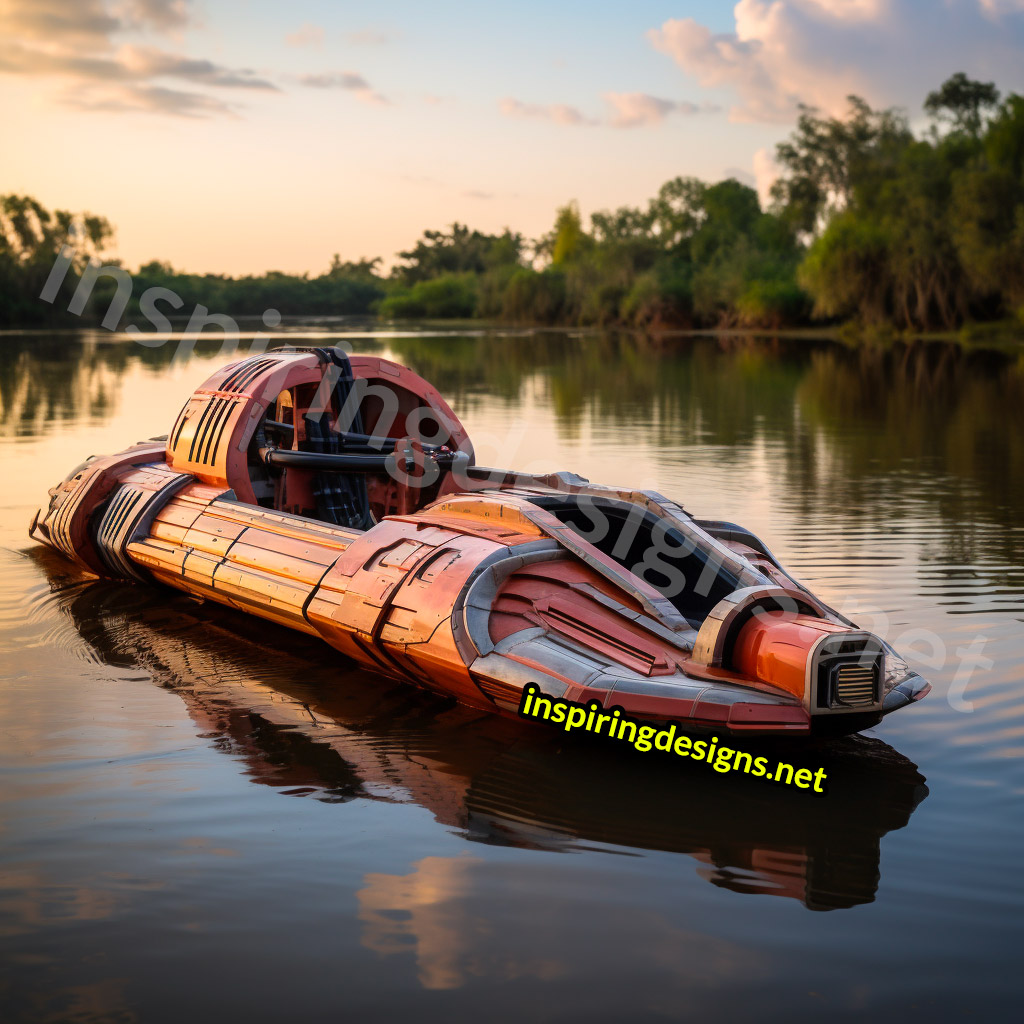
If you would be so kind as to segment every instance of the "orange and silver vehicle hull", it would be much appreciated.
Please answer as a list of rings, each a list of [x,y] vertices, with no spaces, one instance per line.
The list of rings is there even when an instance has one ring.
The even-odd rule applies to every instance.
[[[551,697],[621,708],[625,715],[723,733],[855,732],[923,696],[929,687],[880,639],[856,628],[794,581],[752,534],[733,524],[695,521],[679,505],[655,493],[597,486],[570,474],[536,477],[476,468],[467,434],[439,393],[411,371],[380,359],[309,350],[268,353],[222,368],[190,397],[166,439],[140,443],[116,455],[89,459],[53,490],[31,524],[31,533],[95,574],[165,585],[318,637],[360,665],[452,697],[468,705],[514,716],[529,682]]]

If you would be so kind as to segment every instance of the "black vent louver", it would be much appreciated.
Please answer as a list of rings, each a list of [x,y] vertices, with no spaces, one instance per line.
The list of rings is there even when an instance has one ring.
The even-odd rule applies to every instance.
[[[265,371],[280,361],[274,357],[251,357],[240,362],[217,389],[222,393],[240,393],[259,376]]]
[[[877,638],[870,636],[851,637],[847,634],[839,634],[824,641],[818,649],[815,669],[816,707],[821,710],[867,709],[876,705],[881,699],[884,653]]]
[[[217,397],[213,397],[205,407],[200,417],[190,446],[188,458],[190,462],[211,466],[215,464],[226,426],[235,403],[233,399]]]

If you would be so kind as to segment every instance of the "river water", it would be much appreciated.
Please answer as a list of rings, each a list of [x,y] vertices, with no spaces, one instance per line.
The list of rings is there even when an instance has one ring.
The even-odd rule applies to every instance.
[[[823,744],[810,758],[829,769],[826,797],[560,738],[538,726],[500,721],[354,669],[324,645],[169,592],[90,580],[26,538],[27,523],[48,489],[85,457],[167,432],[186,395],[226,358],[218,343],[145,345],[101,332],[0,336],[0,451],[5,481],[0,513],[0,1017],[3,1021],[416,1020],[797,1020],[1018,1019],[1024,913],[1024,355],[1014,346],[979,349],[924,342],[857,348],[826,340],[720,337],[651,339],[551,332],[361,332],[320,326],[272,342],[348,345],[408,364],[439,387],[470,431],[481,463],[534,471],[571,469],[593,480],[658,489],[696,515],[747,525],[820,597],[894,643],[935,686],[929,697],[860,737]]]

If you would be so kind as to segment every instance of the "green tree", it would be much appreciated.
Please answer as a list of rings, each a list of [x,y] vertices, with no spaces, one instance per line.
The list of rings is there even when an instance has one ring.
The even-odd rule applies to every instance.
[[[326,276],[330,278],[346,278],[367,281],[380,281],[379,273],[382,257],[364,258],[357,261],[342,261],[336,252],[333,256]]]
[[[583,250],[586,238],[582,225],[582,221],[577,203],[573,201],[558,210],[550,244],[552,265],[561,266],[574,258]]]
[[[481,273],[500,264],[517,264],[521,257],[523,246],[522,236],[507,229],[500,235],[488,235],[455,222],[448,231],[427,230],[411,249],[398,254],[400,262],[393,271],[394,276],[406,286],[444,274]]]
[[[673,251],[686,244],[699,227],[705,217],[704,196],[707,187],[705,183],[693,177],[676,177],[662,185],[656,197],[651,200],[649,211],[653,231],[664,250]]]
[[[877,224],[861,219],[851,210],[834,217],[828,226],[809,251],[799,270],[799,280],[813,297],[815,314],[825,317],[858,316],[868,322],[878,323],[887,319],[891,309],[891,283],[888,265],[889,241],[883,229]]]
[[[73,265],[79,272],[89,259],[101,255],[113,237],[112,229],[107,219],[88,213],[77,214],[66,210],[50,211],[32,196],[8,194],[0,196],[0,325],[32,325],[64,319],[74,275],[69,274],[56,300],[51,304],[40,301],[39,294],[63,246],[70,246],[73,252]]]
[[[924,110],[935,119],[949,123],[953,132],[962,132],[976,139],[980,136],[984,121],[984,112],[996,108],[1000,95],[993,82],[985,83],[969,79],[963,72],[957,72],[944,82],[940,88],[929,93],[924,103]]]
[[[778,145],[775,158],[785,171],[772,187],[772,197],[797,230],[814,234],[821,233],[831,215],[847,208],[853,200],[856,190],[878,187],[893,170],[901,152],[913,140],[904,114],[894,109],[875,111],[860,97],[850,96],[846,118],[822,117],[814,108],[802,105],[796,128],[789,139]]]

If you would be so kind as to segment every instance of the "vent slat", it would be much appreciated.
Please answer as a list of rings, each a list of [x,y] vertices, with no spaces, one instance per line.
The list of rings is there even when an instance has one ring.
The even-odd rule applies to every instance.
[[[207,427],[205,440],[201,454],[201,462],[205,465],[210,463],[210,456],[214,439],[219,437],[219,433],[223,430],[223,424],[233,404],[229,399],[215,399],[219,404]]]
[[[191,396],[186,402],[181,411],[172,434],[172,439],[168,447],[173,451],[176,447],[186,422],[186,414],[191,403]]]
[[[264,370],[276,361],[264,359],[259,361],[252,366],[235,385],[234,390],[237,392],[243,390],[251,384],[253,380],[261,374]]]
[[[228,424],[234,411],[235,405],[233,402],[228,402],[225,412],[217,428],[212,453],[210,460],[211,466],[216,464],[219,451]]]
[[[103,531],[104,539],[112,539],[116,536],[117,530],[126,515],[130,513],[131,508],[139,493],[132,488],[124,487],[120,492],[104,518]]]
[[[216,400],[207,403],[204,408],[197,425],[191,443],[188,457],[190,462],[194,462],[196,457],[197,449],[205,435],[206,425],[216,407]]]
[[[843,665],[836,672],[836,696],[843,703],[849,706],[857,706],[870,705],[875,702],[875,672],[873,667],[858,665]]]
[[[218,390],[229,393],[237,393],[242,391],[257,377],[268,368],[276,364],[280,360],[270,357],[251,357],[238,365],[235,369],[224,381]]]

